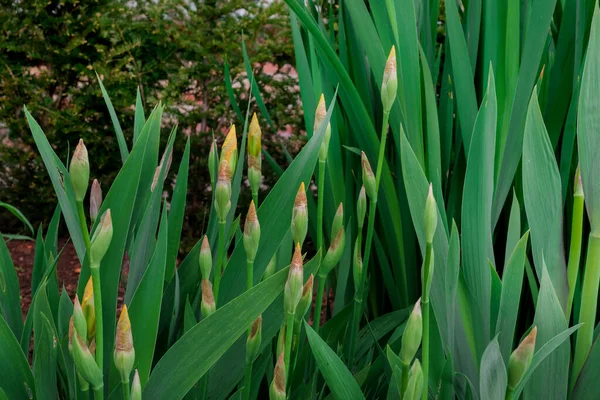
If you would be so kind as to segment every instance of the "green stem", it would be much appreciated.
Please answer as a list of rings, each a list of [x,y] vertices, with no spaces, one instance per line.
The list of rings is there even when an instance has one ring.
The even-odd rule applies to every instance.
[[[568,262],[568,277],[569,293],[567,313],[567,321],[569,321],[572,307],[575,289],[580,263],[582,239],[582,226],[583,220],[584,198],[582,195],[575,195],[574,197],[570,246]]]
[[[318,183],[318,199],[317,222],[317,250],[321,250],[320,255],[320,260],[324,259],[323,258],[323,215],[324,199],[324,195],[325,165],[325,161],[319,160]]]
[[[295,317],[294,313],[288,312],[286,318],[285,346],[284,351],[284,361],[287,373],[287,377],[291,376],[291,366],[290,361],[291,357],[291,348],[293,335],[294,317]],[[289,383],[289,379],[285,379]]]
[[[86,253],[89,257],[90,244],[90,240],[89,233],[86,220],[83,204],[83,201],[79,202],[78,200],[77,204],[79,219],[81,229],[86,249]]]
[[[431,270],[431,264],[433,260],[433,250],[432,243],[427,243],[426,247],[426,251],[422,281],[422,322],[423,326],[422,337],[422,359],[423,385],[422,400],[428,400],[428,391],[429,351],[429,336],[430,331],[429,326],[429,318],[430,311],[429,296],[429,292],[426,286],[429,279],[429,275]]]
[[[104,354],[103,347],[104,342],[103,329],[102,293],[101,286],[99,265],[90,265],[92,279],[94,303],[96,317],[96,347],[95,356],[97,364],[101,371],[103,371],[103,358]]]
[[[214,294],[215,302],[218,303],[218,299],[221,277],[223,270],[224,257],[225,247],[225,221],[219,221],[218,230],[218,247],[216,265],[214,280]]]
[[[130,400],[130,391],[129,382],[128,380],[124,382],[123,381],[121,387],[122,385],[123,399],[126,400]]]
[[[592,232],[589,237],[588,251],[582,287],[581,307],[579,318],[579,322],[584,324],[578,331],[576,339],[576,344],[574,361],[573,365],[572,386],[574,385],[586,359],[592,344],[595,318],[596,316],[598,292],[600,279],[600,237]]]
[[[245,370],[245,382],[244,399],[248,400],[250,396],[250,388],[252,377],[252,362],[247,362]],[[249,291],[253,286],[253,279],[254,261],[247,260],[247,287]],[[247,334],[250,338],[252,326],[249,326]]]
[[[247,261],[247,288],[248,290],[252,289],[253,285],[253,277],[254,265],[254,261],[248,260]]]
[[[409,369],[409,365],[407,364],[402,363],[402,367],[401,371],[402,373],[401,382],[400,395],[400,399],[403,399],[407,388]]]
[[[94,395],[94,399],[97,400],[103,400],[104,396],[103,385],[98,386],[100,387],[96,387],[93,389]]]
[[[370,200],[370,202],[368,223],[364,257],[363,260],[363,267],[360,279],[359,286],[355,292],[355,306],[353,310],[353,317],[352,328],[350,334],[349,357],[349,366],[352,366],[354,361],[356,340],[359,329],[360,321],[362,314],[362,305],[368,265],[370,254],[372,240],[375,220],[377,199]]]
[[[423,385],[422,400],[427,400],[428,396],[428,385],[429,355],[429,313],[430,309],[429,305],[429,301],[425,302],[422,302],[423,332],[422,337],[422,363],[423,381]]]
[[[252,371],[253,363],[251,362],[247,362],[249,363],[246,363],[245,373],[244,392],[244,398],[245,400],[249,400],[250,398],[251,387],[252,375]]]
[[[383,167],[383,163],[388,132],[389,112],[384,111],[379,152],[376,173],[376,195],[374,199],[370,199],[369,216],[363,263],[363,267],[359,287],[355,294],[355,306],[353,312],[353,324],[351,332],[349,355],[349,365],[351,366],[354,360],[356,341],[356,336],[359,328],[360,320],[362,313],[362,299],[368,268],[373,235],[377,203],[377,199]]]
[[[258,199],[258,190],[256,190],[252,189],[252,197],[254,204],[256,208],[257,210],[259,206]]]
[[[505,397],[505,400],[512,400],[514,396],[514,391],[512,389],[508,388],[507,389]]]
[[[388,131],[389,111],[387,112],[384,111],[383,115],[383,119],[381,137],[376,173],[376,188],[378,193],[382,173],[384,156],[387,137]]]

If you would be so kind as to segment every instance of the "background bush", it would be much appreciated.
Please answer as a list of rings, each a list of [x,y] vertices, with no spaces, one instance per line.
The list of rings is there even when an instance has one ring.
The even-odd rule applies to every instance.
[[[230,0],[219,1],[143,0],[132,2],[118,0],[78,1],[33,0],[22,2],[4,1],[0,11],[0,132],[0,188],[2,200],[18,207],[35,225],[46,221],[55,207],[56,200],[23,115],[23,105],[27,104],[63,161],[81,136],[90,150],[91,162],[105,190],[114,178],[120,164],[120,156],[114,149],[114,131],[94,71],[101,76],[123,127],[132,126],[136,87],[140,88],[146,115],[160,101],[166,104],[166,121],[179,123],[179,131],[193,136],[190,181],[186,226],[198,236],[204,219],[208,176],[204,160],[212,133],[220,140],[222,130],[235,120],[223,83],[225,60],[229,62],[236,98],[241,99],[240,106],[245,111],[248,85],[240,45],[243,31],[256,78],[275,127],[298,126],[302,113],[298,105],[295,71],[291,68],[293,52],[287,11],[281,2]],[[264,124],[265,147],[280,160],[281,148],[273,139],[274,131]],[[0,210],[0,224],[6,232],[23,229],[20,223],[7,212]],[[177,141],[176,158],[181,155],[183,141]],[[128,141],[133,132],[124,131]]]

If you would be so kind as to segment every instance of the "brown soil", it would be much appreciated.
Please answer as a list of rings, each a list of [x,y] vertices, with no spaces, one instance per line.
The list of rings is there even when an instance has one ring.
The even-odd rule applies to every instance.
[[[6,243],[10,253],[19,279],[21,302],[21,307],[24,319],[31,304],[31,282],[35,253],[35,242],[23,240],[13,240]],[[59,288],[65,287],[70,298],[73,299],[77,288],[81,266],[73,244],[65,239],[60,239],[58,245],[59,252],[64,247],[57,264],[57,272]],[[124,288],[120,284],[118,295],[118,303],[117,312],[119,312],[122,306],[124,295]],[[127,276],[129,268],[129,260],[125,256],[122,272],[123,276]]]
[[[21,302],[22,311],[24,317],[29,309],[31,302],[31,282],[35,253],[35,242],[22,240],[12,240],[7,243],[7,245],[17,272],[20,286]],[[76,253],[73,244],[69,242],[66,246],[59,259],[57,265],[57,271],[59,288],[65,287],[70,297],[73,298],[78,283],[80,268],[80,264]],[[59,240],[58,249],[62,249],[67,240]]]

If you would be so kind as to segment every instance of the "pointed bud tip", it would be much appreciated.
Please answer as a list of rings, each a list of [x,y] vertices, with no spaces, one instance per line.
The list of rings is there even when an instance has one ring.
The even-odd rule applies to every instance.
[[[255,205],[253,200],[251,200],[251,201],[246,218],[246,223],[251,222],[253,223],[258,221],[256,211]]]
[[[311,274],[308,279],[303,288],[302,295],[303,297],[307,295],[308,293],[312,293],[312,291],[314,283],[314,276],[315,275]]]
[[[306,195],[304,182],[301,182],[300,186],[297,193],[294,203],[295,208],[296,207],[305,207],[307,204],[307,199]]]
[[[299,243],[296,243],[295,249],[291,265],[292,269],[302,268],[303,267],[303,263],[301,247]]]

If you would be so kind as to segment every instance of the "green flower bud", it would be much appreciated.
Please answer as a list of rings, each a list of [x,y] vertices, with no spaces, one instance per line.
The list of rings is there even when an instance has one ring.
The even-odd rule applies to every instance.
[[[520,382],[531,363],[535,347],[537,332],[537,328],[535,325],[529,334],[522,341],[514,352],[510,355],[508,365],[508,388],[514,390]]]
[[[73,312],[73,321],[75,332],[77,332],[87,344],[87,333],[88,331],[85,317],[77,295],[75,295],[74,305]]]
[[[354,248],[353,259],[353,275],[355,291],[359,290],[361,280],[362,280],[363,269],[363,265],[361,249],[361,244],[358,237],[357,237]]]
[[[134,376],[131,387],[131,400],[142,400],[142,390],[138,370],[136,369],[134,373]]]
[[[89,384],[81,375],[77,370],[76,373],[79,383],[80,387],[82,392],[88,392],[89,390]]]
[[[98,268],[111,243],[113,233],[113,229],[110,209],[107,209],[101,217],[100,221],[93,234],[90,247],[90,268]]]
[[[363,184],[359,193],[357,204],[358,226],[359,230],[362,230],[364,223],[367,209],[366,194],[365,187]]]
[[[307,200],[305,190],[304,182],[301,182],[300,186],[295,199],[292,213],[291,232],[294,243],[302,245],[306,237],[308,226],[308,217]]]
[[[205,318],[213,314],[216,310],[216,305],[212,288],[212,283],[207,279],[202,279],[202,292],[201,309],[203,317]]]
[[[209,176],[210,174],[211,184],[214,185],[217,177],[216,175],[219,163],[219,157],[217,149],[217,145],[216,140],[213,139],[209,153],[208,160]]]
[[[256,113],[253,114],[248,133],[248,179],[253,193],[257,193],[260,187],[262,176],[261,169],[262,165],[261,148],[261,142],[262,132],[259,125]]]
[[[418,299],[409,317],[402,338],[402,345],[400,353],[400,358],[402,363],[409,366],[421,344],[422,334],[422,322],[421,299]]]
[[[432,184],[430,184],[428,194],[425,205],[425,232],[427,243],[432,243],[435,233],[437,225],[437,214],[438,212],[435,198],[433,194]]]
[[[75,331],[74,326],[73,316],[71,316],[69,321],[68,338],[68,349],[70,354],[72,355],[73,348],[72,346],[73,340],[73,336]]]
[[[338,264],[341,258],[343,251],[345,243],[345,232],[343,226],[339,230],[336,236],[332,242],[322,262],[321,266],[319,270],[319,278],[325,278],[330,271]]]
[[[99,183],[97,179],[94,179],[92,185],[90,195],[90,218],[93,225],[98,215],[99,209],[102,203],[102,191]]]
[[[282,351],[279,355],[274,371],[274,375],[273,380],[270,386],[269,397],[270,400],[286,400],[286,369],[284,361],[284,354]]]
[[[103,374],[97,365],[95,360],[83,338],[76,332],[73,334],[72,349],[73,358],[77,371],[81,376],[84,379],[91,384],[93,388],[97,389],[103,387]]]
[[[227,215],[231,207],[231,203],[230,199],[232,194],[231,183],[232,178],[228,163],[222,160],[219,171],[215,194],[215,210],[220,223],[224,223],[226,221]]]
[[[363,152],[361,153],[362,173],[363,185],[365,188],[368,196],[371,201],[376,201],[377,199],[376,179],[371,168],[371,166],[365,153]]]
[[[202,242],[199,257],[199,263],[201,275],[201,278],[205,279],[209,279],[212,268],[212,256],[209,242],[207,236],[205,235]]]
[[[259,244],[260,238],[260,226],[259,222],[257,218],[255,206],[253,200],[252,200],[247,214],[244,229],[243,242],[246,253],[246,257],[249,262],[253,262],[255,258]]]
[[[314,275],[311,274],[306,282],[303,287],[300,301],[298,305],[297,310],[295,314],[295,322],[300,323],[304,317],[310,310],[312,302],[313,293]]]
[[[93,293],[93,289],[92,278],[90,277],[86,285],[83,296],[81,304],[85,318],[87,327],[87,337],[90,341],[95,335],[95,323],[96,325],[95,307]]]
[[[262,133],[257,117],[256,113],[254,113],[248,130],[248,155],[255,157],[260,157],[261,153],[261,141]]]
[[[221,151],[221,155],[220,164],[227,163],[230,171],[234,172],[236,168],[238,153],[237,145],[236,128],[233,123],[223,143]],[[221,169],[221,165],[219,165],[219,170]]]
[[[282,354],[285,350],[285,344],[286,326],[285,322],[284,322],[281,327],[278,336],[277,344],[276,349],[277,354]]]
[[[327,111],[324,96],[322,93],[315,112],[315,117],[313,129],[313,133],[316,134],[320,126],[325,119]],[[319,162],[325,162],[327,158],[328,151],[330,138],[331,134],[331,127],[330,123],[328,123],[325,131],[323,140],[320,147],[319,154]]]
[[[262,279],[263,281],[267,279],[273,275],[276,271],[276,265],[277,265],[276,261],[277,257],[276,253],[275,253],[269,262],[264,272]]]
[[[331,237],[334,238],[338,235],[339,230],[342,229],[343,225],[344,214],[343,211],[343,205],[344,204],[340,203],[337,210],[333,220],[331,233]]]
[[[284,306],[285,312],[294,314],[301,299],[303,286],[303,262],[300,244],[296,244],[295,250],[290,267],[288,277],[284,291]]]
[[[579,196],[584,197],[581,174],[580,173],[580,166],[578,165],[575,176],[574,183],[574,196]]]
[[[254,362],[259,354],[262,338],[262,316],[261,315],[252,323],[250,334],[247,339],[246,346],[246,363],[250,363]]]
[[[90,170],[87,150],[82,139],[80,139],[78,144],[75,149],[69,168],[69,173],[76,201],[81,203],[84,199],[88,187]]]
[[[129,319],[127,306],[124,304],[117,324],[115,344],[114,355],[114,362],[116,367],[119,372],[121,378],[121,382],[129,382],[129,377],[132,371],[135,359],[135,352],[131,328],[131,324]]]
[[[424,388],[424,381],[421,365],[418,359],[415,360],[409,372],[408,381],[406,391],[403,400],[417,400],[421,399]]]
[[[389,112],[396,98],[398,85],[397,78],[397,66],[395,48],[393,45],[387,59],[384,71],[381,90],[381,99],[384,111]]]

